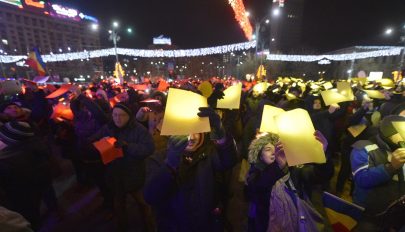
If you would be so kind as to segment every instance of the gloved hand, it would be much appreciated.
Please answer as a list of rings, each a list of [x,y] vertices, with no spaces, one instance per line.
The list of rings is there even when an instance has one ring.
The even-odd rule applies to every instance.
[[[126,141],[122,140],[118,140],[114,143],[114,147],[117,148],[122,148],[122,149],[128,146],[128,143]]]
[[[186,136],[171,136],[168,141],[168,147],[167,151],[166,164],[173,168],[174,169],[178,168],[178,167],[180,163],[182,154],[188,144],[188,137]]]
[[[200,112],[198,114],[199,117],[209,117],[210,124],[211,130],[210,136],[211,140],[220,140],[224,138],[225,136],[225,131],[223,127],[222,126],[220,116],[216,113],[214,109],[209,107],[201,107],[199,108]]]
[[[225,95],[224,94],[221,90],[217,89],[215,89],[212,94],[208,97],[207,101],[210,107],[215,108],[216,108],[217,104],[217,102],[219,99],[223,99]]]

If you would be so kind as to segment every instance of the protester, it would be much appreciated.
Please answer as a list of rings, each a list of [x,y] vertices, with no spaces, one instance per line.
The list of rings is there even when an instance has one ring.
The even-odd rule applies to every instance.
[[[283,147],[277,135],[270,133],[253,140],[249,147],[249,161],[251,165],[247,178],[245,190],[246,196],[249,202],[249,216],[248,231],[258,232],[263,231],[298,231],[299,218],[297,210],[297,196],[303,199],[308,199],[305,192],[300,168],[294,167],[289,170],[285,156]],[[327,147],[327,142],[324,136],[318,130],[314,135],[323,145],[325,151]],[[288,186],[283,190],[279,189],[280,185]],[[298,195],[292,195],[291,191],[297,191]],[[278,183],[275,192],[272,188]],[[282,208],[284,203],[290,206]],[[282,199],[282,203],[277,201]],[[295,204],[290,204],[292,200]]]
[[[351,155],[351,162],[355,185],[355,189],[353,199],[355,203],[365,207],[366,210],[362,219],[358,225],[357,231],[379,231],[391,229],[393,226],[397,231],[401,228],[396,226],[403,223],[403,218],[398,217],[396,221],[397,225],[385,225],[383,221],[376,220],[376,215],[383,212],[392,202],[398,199],[405,194],[404,174],[405,172],[405,155],[404,140],[399,134],[391,122],[405,122],[405,117],[392,115],[384,118],[380,123],[378,134],[369,140],[362,140],[355,143]]]
[[[28,123],[15,121],[7,123],[0,127],[0,188],[5,192],[6,198],[5,205],[8,205],[8,208],[21,214],[30,222],[34,230],[40,229],[40,205],[42,197],[51,184],[51,178],[49,162],[49,151],[46,146],[42,141],[34,136],[34,132]]]
[[[117,231],[128,231],[128,221],[126,209],[126,198],[128,194],[135,199],[141,210],[141,214],[146,225],[148,231],[153,231],[153,223],[150,208],[145,202],[141,190],[144,184],[145,178],[145,159],[153,153],[154,149],[153,139],[146,129],[135,120],[133,112],[124,104],[119,103],[114,106],[112,113],[113,121],[105,125],[98,131],[88,139],[88,142],[94,142],[105,137],[112,137],[116,139],[114,146],[122,150],[123,154],[123,158],[118,158],[114,160],[106,165],[106,179],[108,187],[112,190],[114,197],[114,215],[117,225]]]
[[[161,152],[152,156],[149,162],[148,173],[148,179],[145,188],[144,193],[146,201],[153,206],[159,231],[223,231],[224,221],[223,209],[220,204],[218,185],[215,178],[218,172],[222,172],[233,167],[236,161],[236,153],[232,138],[228,137],[221,124],[219,115],[211,108],[200,108],[199,117],[209,117],[211,128],[211,134],[199,133],[188,136],[174,136],[169,139],[167,151]]]

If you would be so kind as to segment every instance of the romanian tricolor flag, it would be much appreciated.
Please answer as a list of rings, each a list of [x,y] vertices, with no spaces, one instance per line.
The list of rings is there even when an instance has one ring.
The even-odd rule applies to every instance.
[[[28,57],[26,61],[27,66],[28,65],[33,69],[37,71],[39,76],[45,76],[46,72],[46,67],[37,48],[34,48],[33,51],[30,52]]]
[[[357,222],[361,217],[364,210],[364,208],[344,200],[325,191],[322,198],[326,213],[334,232],[349,232],[356,226]]]

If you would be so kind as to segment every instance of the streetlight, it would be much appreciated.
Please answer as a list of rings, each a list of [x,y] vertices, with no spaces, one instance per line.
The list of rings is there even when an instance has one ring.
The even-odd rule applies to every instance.
[[[279,8],[275,8],[272,13],[273,13],[273,15],[277,17],[278,16],[279,16],[281,12]]]
[[[385,32],[386,35],[388,35],[392,34],[393,30],[392,28],[387,28]]]
[[[98,30],[99,25],[97,24],[92,24],[91,27],[93,30]]]
[[[114,51],[116,59],[116,63],[119,63],[119,61],[117,49],[117,44],[120,39],[120,37],[117,30],[119,26],[119,23],[116,21],[115,20],[112,24],[112,27],[114,27],[107,32],[110,34],[109,40],[113,41],[114,47]],[[123,84],[123,78],[120,73],[121,72],[118,72],[119,80],[120,78],[120,83]],[[128,33],[131,33],[133,29],[129,28],[127,30]]]

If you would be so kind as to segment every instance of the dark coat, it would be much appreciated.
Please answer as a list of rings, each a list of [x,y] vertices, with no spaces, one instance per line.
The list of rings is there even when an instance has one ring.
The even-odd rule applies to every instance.
[[[155,209],[159,232],[193,232],[222,231],[220,223],[219,216],[214,213],[214,209],[219,208],[219,196],[220,192],[216,178],[219,173],[231,169],[236,162],[236,151],[232,140],[228,139],[226,143],[222,145],[214,146],[210,140],[193,155],[193,162],[187,165],[183,160],[178,170],[174,170],[165,164],[166,150],[152,156],[148,163],[148,173],[144,191],[145,200]]]
[[[119,140],[124,141],[129,144],[123,148],[124,156],[109,163],[106,167],[106,177],[107,183],[113,190],[116,194],[132,192],[139,190],[143,186],[145,179],[145,159],[153,153],[154,149],[154,145],[153,140],[146,128],[132,119],[131,119],[125,127],[121,128],[116,127],[113,122],[105,125],[97,132],[89,138],[88,142],[93,142],[105,137],[113,137]]]
[[[272,163],[274,164],[269,165],[264,168],[259,168],[254,165],[250,168],[247,180],[247,184],[245,188],[245,193],[246,197],[249,202],[249,227],[248,231],[257,232],[263,232],[267,231],[268,226],[269,216],[270,198],[272,189],[277,180],[281,178],[284,174],[278,167],[276,163]]]
[[[97,104],[97,103],[88,98],[83,95],[80,95],[75,99],[71,101],[70,107],[74,115],[74,120],[75,135],[77,136],[77,140],[78,150],[81,150],[84,145],[83,142],[85,142],[87,138],[96,132],[103,125],[108,122],[108,118],[101,108]],[[88,111],[84,110],[85,107]],[[92,114],[88,114],[89,111]]]
[[[8,147],[7,147],[0,151],[0,187],[5,194],[5,202],[1,202],[8,208],[21,214],[36,228],[39,224],[40,218],[40,203],[43,195],[51,184],[51,176],[49,160],[49,151],[46,146],[38,139],[33,139],[23,143]]]

